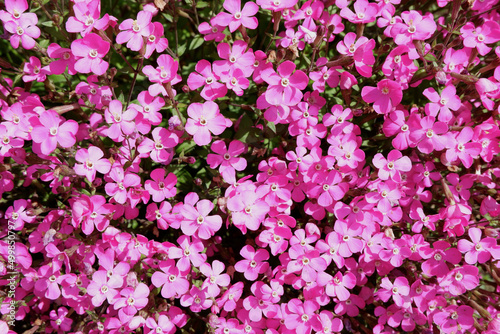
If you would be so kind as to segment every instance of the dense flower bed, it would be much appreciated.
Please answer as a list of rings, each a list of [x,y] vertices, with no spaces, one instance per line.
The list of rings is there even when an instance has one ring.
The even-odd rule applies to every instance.
[[[4,30],[0,44],[0,281],[2,285],[0,333],[337,333],[500,333],[500,249],[499,244],[500,190],[500,18],[498,0],[406,1],[329,0],[185,1],[157,0],[153,3],[122,1],[6,0],[0,15]]]

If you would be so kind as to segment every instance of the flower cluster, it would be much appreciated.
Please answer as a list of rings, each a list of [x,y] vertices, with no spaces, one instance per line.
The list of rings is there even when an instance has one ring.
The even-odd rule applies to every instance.
[[[500,14],[497,0],[453,1],[284,0],[158,1],[117,6],[96,0],[51,2],[6,0],[0,16],[4,29],[0,50],[0,249],[0,281],[16,293],[1,293],[0,332],[93,333],[341,333],[500,333],[500,71]],[[13,251],[17,266],[10,266]]]

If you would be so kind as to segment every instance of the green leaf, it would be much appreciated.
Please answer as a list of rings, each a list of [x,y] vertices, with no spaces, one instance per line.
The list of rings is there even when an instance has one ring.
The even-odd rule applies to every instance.
[[[188,49],[190,50],[194,50],[200,47],[204,42],[204,38],[199,36],[197,36],[193,39],[192,39],[189,45]]]
[[[178,47],[177,56],[180,57],[184,54],[186,50],[186,45],[188,44],[184,44],[182,45],[181,45]]]
[[[268,128],[275,134],[276,134],[276,125],[272,122],[268,122],[267,125]]]

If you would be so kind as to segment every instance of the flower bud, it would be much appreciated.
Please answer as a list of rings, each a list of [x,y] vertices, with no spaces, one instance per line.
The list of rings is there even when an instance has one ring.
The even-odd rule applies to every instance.
[[[491,227],[486,227],[484,231],[484,232],[487,237],[498,238],[500,234],[499,231],[499,229]]]
[[[445,85],[447,81],[447,77],[446,73],[442,70],[440,70],[436,73],[435,78],[438,84],[443,85]]]

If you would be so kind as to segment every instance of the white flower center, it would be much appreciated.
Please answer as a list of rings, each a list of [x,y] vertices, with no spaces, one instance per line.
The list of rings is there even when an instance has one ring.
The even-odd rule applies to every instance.
[[[89,52],[89,56],[92,58],[96,58],[98,54],[98,51],[95,49],[91,49]]]

